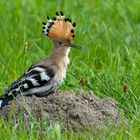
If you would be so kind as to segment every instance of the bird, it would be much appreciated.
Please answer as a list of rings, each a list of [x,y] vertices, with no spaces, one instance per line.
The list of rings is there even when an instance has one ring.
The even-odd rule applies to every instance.
[[[71,43],[74,40],[75,36],[74,32],[76,25],[75,21],[74,23],[70,18],[65,17],[63,12],[56,12],[56,14],[54,18],[49,18],[47,15],[47,19],[46,22],[42,22],[43,25],[42,30],[43,34],[45,35],[53,42],[54,46],[51,53],[45,58],[39,61],[34,64],[19,78],[10,85],[4,92],[0,97],[0,108],[7,105],[9,101],[16,99],[21,95],[26,96],[30,95],[30,96],[34,95],[40,97],[45,96],[57,89],[62,83],[64,80],[66,76],[67,67],[70,62],[70,60],[68,56],[69,53],[71,48],[75,48],[80,49],[82,48],[78,46]]]

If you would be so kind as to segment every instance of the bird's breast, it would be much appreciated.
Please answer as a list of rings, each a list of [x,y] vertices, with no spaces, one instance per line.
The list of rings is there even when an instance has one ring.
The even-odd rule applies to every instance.
[[[62,68],[64,69],[59,69],[56,74],[55,77],[56,80],[59,81],[63,81],[65,79],[66,75],[66,68]]]

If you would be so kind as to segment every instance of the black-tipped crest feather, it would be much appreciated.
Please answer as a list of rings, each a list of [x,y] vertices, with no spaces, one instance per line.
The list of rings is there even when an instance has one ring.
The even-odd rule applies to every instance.
[[[57,11],[56,13],[56,17],[52,18],[52,19],[47,16],[47,23],[43,22],[42,24],[44,25],[43,28],[43,33],[49,37],[50,39],[55,40],[61,39],[64,40],[69,40],[69,41],[73,40],[75,36],[74,33],[74,28],[76,25],[76,23],[72,23],[71,19],[70,18],[66,18],[65,19],[64,14],[61,10],[60,15]]]

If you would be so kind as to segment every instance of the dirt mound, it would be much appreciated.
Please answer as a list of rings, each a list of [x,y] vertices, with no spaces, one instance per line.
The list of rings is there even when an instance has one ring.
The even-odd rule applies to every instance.
[[[31,117],[38,119],[39,119],[41,113],[42,111],[48,121],[49,118],[50,123],[60,122],[62,126],[62,128],[67,128],[67,129],[71,128],[75,129],[76,128],[82,128],[85,126],[89,125],[93,127],[101,127],[111,123],[116,124],[120,123],[120,118],[118,112],[116,103],[111,99],[110,98],[102,99],[97,99],[92,92],[82,92],[78,93],[68,92],[57,92],[59,93],[52,94],[46,97],[38,98],[34,96],[30,97],[20,97],[16,100],[14,102],[14,110],[12,116],[15,120],[20,115],[18,114],[22,114],[26,120]],[[1,108],[0,113],[5,119],[8,116],[11,109],[11,106],[12,102],[8,102],[10,103],[2,109]]]

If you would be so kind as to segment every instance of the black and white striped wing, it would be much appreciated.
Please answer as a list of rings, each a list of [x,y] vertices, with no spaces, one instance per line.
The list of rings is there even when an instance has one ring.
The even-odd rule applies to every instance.
[[[54,83],[51,82],[54,76],[54,74],[53,70],[47,67],[41,66],[38,66],[31,68],[28,71],[27,70],[21,78],[17,79],[18,80],[14,82],[8,89],[8,90],[5,91],[5,95],[9,96],[11,94],[15,96],[15,97],[20,94],[27,95],[31,95],[33,94],[41,96],[43,94],[45,94],[51,92],[54,88]]]

